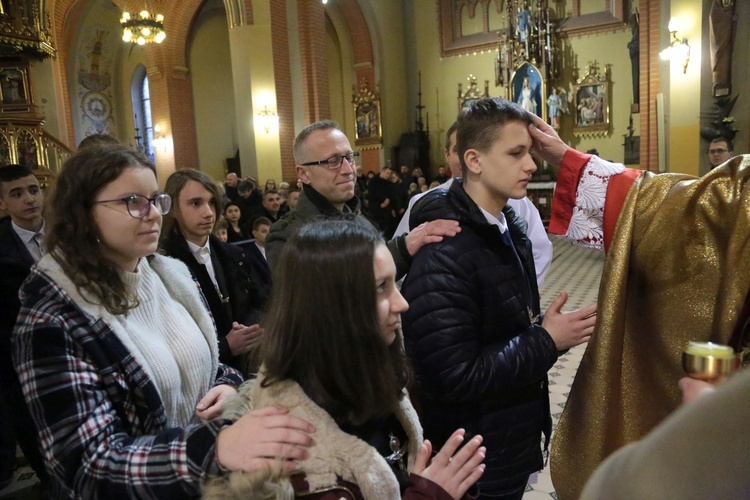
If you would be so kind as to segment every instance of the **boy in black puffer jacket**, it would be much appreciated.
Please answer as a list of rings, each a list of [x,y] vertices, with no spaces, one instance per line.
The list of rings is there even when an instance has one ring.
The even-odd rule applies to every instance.
[[[412,306],[403,316],[406,347],[416,369],[418,384],[416,391],[424,409],[422,420],[426,437],[440,446],[456,427],[465,428],[468,435],[483,434],[487,449],[486,470],[479,482],[481,498],[522,498],[529,475],[543,467],[540,439],[543,432],[548,440],[551,429],[548,392],[547,372],[557,359],[557,353],[587,341],[593,331],[595,304],[571,313],[561,313],[568,294],[558,295],[542,319],[531,245],[525,233],[525,222],[506,205],[508,198],[522,199],[536,166],[530,155],[532,143],[528,127],[532,122],[526,111],[507,101],[489,98],[476,101],[459,115],[457,139],[464,179],[455,181],[449,190],[439,189],[428,194],[414,207],[410,227],[436,219],[459,220],[463,231],[456,236],[424,247],[415,257],[401,291]]]

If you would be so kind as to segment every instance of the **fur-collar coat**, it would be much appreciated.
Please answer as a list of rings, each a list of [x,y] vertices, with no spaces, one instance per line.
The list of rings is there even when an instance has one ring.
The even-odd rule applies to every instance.
[[[238,395],[229,402],[222,417],[234,420],[255,408],[277,405],[289,409],[291,415],[312,423],[316,429],[314,436],[316,444],[309,449],[310,457],[300,463],[311,493],[336,485],[338,479],[356,484],[364,497],[368,499],[392,499],[401,497],[398,482],[391,468],[377,450],[362,440],[341,430],[331,416],[308,397],[297,383],[290,381],[279,382],[267,387],[261,387],[262,376],[256,381],[249,381],[240,388]],[[280,490],[285,492],[268,498],[293,498],[294,494],[289,477],[284,477],[267,470],[264,474],[249,474],[234,472],[209,484],[204,490],[204,498],[256,498],[259,491]],[[395,414],[408,436],[409,469],[413,466],[418,451],[423,442],[421,425],[409,398],[405,394]],[[269,487],[268,482],[276,483]]]

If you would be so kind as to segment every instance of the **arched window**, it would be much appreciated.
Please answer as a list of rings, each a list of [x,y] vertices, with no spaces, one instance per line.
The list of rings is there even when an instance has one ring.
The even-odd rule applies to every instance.
[[[142,65],[138,65],[135,69],[131,83],[131,97],[134,113],[135,133],[136,147],[142,152],[148,156],[151,161],[155,163],[155,158],[153,146],[154,134],[151,110],[151,105],[149,83],[146,68]]]

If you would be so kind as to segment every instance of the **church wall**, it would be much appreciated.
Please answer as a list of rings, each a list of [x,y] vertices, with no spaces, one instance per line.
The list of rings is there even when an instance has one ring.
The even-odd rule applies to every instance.
[[[346,22],[338,12],[331,10],[326,13],[326,55],[329,83],[329,87],[331,118],[338,123],[340,128],[348,134],[354,134],[353,114],[351,110],[351,87],[354,82],[354,74],[352,67],[354,60]]]
[[[223,179],[225,175],[225,158],[235,156],[238,146],[234,94],[230,56],[228,27],[225,13],[222,7],[202,13],[195,25],[188,56],[191,75],[193,102],[195,113],[196,137],[198,150],[199,168],[217,180]]]
[[[663,88],[667,94],[667,124],[669,131],[668,142],[667,171],[699,175],[699,165],[706,162],[706,154],[700,150],[700,127],[699,120],[701,93],[700,77],[702,64],[708,64],[708,53],[705,60],[700,50],[692,50],[686,73],[683,69],[684,59],[676,58],[662,65],[662,73],[668,73],[668,78],[664,78]],[[701,0],[672,0],[667,15],[662,16],[662,25],[667,26],[672,16],[680,21],[679,37],[686,37],[691,45],[697,47],[701,47],[701,24],[708,19],[701,19]],[[663,32],[669,31],[663,28]]]
[[[602,74],[609,64],[610,80],[610,133],[604,136],[573,137],[572,129],[574,118],[572,101],[570,105],[571,114],[562,117],[561,137],[578,150],[585,151],[593,148],[598,150],[602,158],[618,162],[624,162],[624,135],[629,133],[630,106],[633,101],[631,65],[627,44],[631,39],[631,32],[629,26],[617,31],[569,38],[566,42],[570,45],[571,52],[576,55],[579,79],[585,76],[588,61],[598,61],[600,74]],[[573,68],[567,66],[563,71],[562,83],[565,88],[572,89],[573,81]],[[635,135],[639,135],[639,114],[633,114]]]
[[[467,79],[471,73],[476,77],[479,89],[483,91],[485,80],[489,81],[489,96],[508,97],[506,89],[495,85],[495,62],[496,50],[484,51],[458,56],[440,57],[440,39],[436,3],[432,0],[414,0],[417,16],[413,27],[407,27],[415,30],[417,46],[417,64],[422,72],[423,90],[423,102],[430,114],[430,124],[431,156],[433,164],[443,164],[444,133],[456,117],[458,110],[458,84],[462,83],[464,93],[468,87]],[[595,34],[571,37],[563,41],[570,46],[569,50],[578,55],[577,60],[579,78],[585,75],[585,67],[589,60],[597,60],[601,71],[609,64],[611,69],[610,92],[610,111],[611,125],[609,134],[599,137],[576,137],[572,135],[573,117],[569,115],[562,118],[561,137],[572,146],[582,150],[597,148],[603,157],[620,162],[624,160],[623,137],[628,131],[632,93],[631,65],[627,45],[631,37],[630,27],[623,24],[621,28]],[[564,85],[572,97],[573,71],[569,60],[557,84]],[[634,115],[635,136],[639,129],[638,115]],[[477,16],[481,15],[477,6]]]
[[[63,134],[58,114],[56,90],[54,83],[54,68],[52,59],[47,59],[43,61],[36,61],[32,60],[30,64],[30,79],[34,101],[40,108],[40,112],[45,118],[44,126],[46,130],[57,138],[61,138]]]
[[[123,43],[120,53],[120,62],[119,69],[117,73],[118,87],[121,91],[116,92],[116,99],[119,107],[122,111],[118,119],[120,134],[118,139],[125,144],[131,145],[135,145],[135,121],[132,92],[133,79],[137,68],[142,65],[144,72],[147,65],[146,57],[142,47],[135,45],[131,46]],[[143,130],[139,130],[139,135],[143,136]]]
[[[115,6],[108,3],[89,3],[71,40],[71,47],[67,70],[69,95],[74,124],[76,144],[90,134],[105,133],[116,137],[120,136],[118,128],[118,117],[121,110],[116,108],[116,95],[120,90],[116,88],[114,76],[117,71],[116,63],[121,42],[119,23],[119,11]]]
[[[368,82],[371,89],[377,84],[381,94],[381,104],[383,143],[379,165],[363,165],[364,170],[379,170],[380,166],[390,164],[391,148],[399,144],[401,134],[412,129],[414,110],[408,107],[409,90],[406,60],[405,30],[413,28],[404,24],[404,0],[358,0],[368,24],[374,52],[376,82]],[[354,136],[354,123],[347,135],[353,140]],[[348,88],[349,96],[351,98],[351,88]],[[358,36],[355,32],[351,37]],[[431,13],[435,7],[430,7]]]

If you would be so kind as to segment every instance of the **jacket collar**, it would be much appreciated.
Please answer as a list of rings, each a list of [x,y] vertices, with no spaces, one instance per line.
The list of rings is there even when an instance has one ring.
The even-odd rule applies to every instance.
[[[321,194],[308,184],[303,184],[303,191],[298,201],[297,211],[301,213],[308,214],[322,215],[332,217],[340,217],[342,212],[335,207]],[[344,204],[343,213],[347,213],[360,214],[360,199],[354,196]]]

